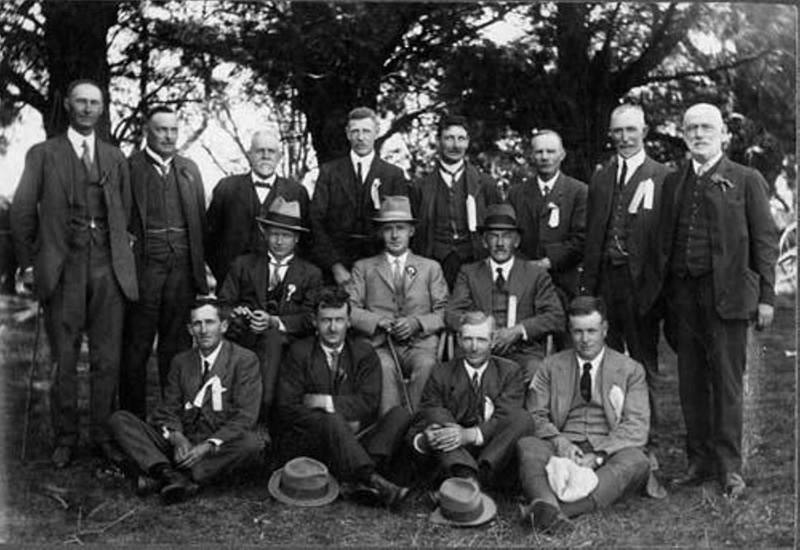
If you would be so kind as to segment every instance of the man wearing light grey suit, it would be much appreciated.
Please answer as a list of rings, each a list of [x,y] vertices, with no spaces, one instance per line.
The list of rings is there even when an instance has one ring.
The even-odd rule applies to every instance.
[[[521,510],[525,519],[532,515],[531,522],[538,531],[549,534],[564,534],[575,528],[568,518],[610,505],[627,492],[643,488],[648,484],[650,464],[642,449],[647,441],[650,417],[645,371],[640,364],[606,346],[605,341],[608,327],[603,299],[584,296],[572,300],[568,312],[574,348],[548,357],[534,377],[528,392],[526,407],[532,413],[537,435],[522,438],[517,442],[522,490],[532,502]],[[546,468],[552,456],[566,458],[578,465],[595,470],[598,485],[584,497],[568,503],[559,501],[549,483]]]
[[[399,388],[403,381],[398,379],[397,368],[402,370],[404,376],[410,376],[408,391],[412,409],[417,408],[426,382],[437,361],[438,334],[444,327],[444,312],[448,297],[448,288],[439,262],[415,255],[409,251],[409,242],[415,230],[409,199],[401,196],[389,196],[384,199],[375,222],[379,224],[385,248],[382,254],[357,261],[352,272],[352,278],[347,287],[352,305],[352,324],[356,330],[368,336],[380,359],[383,371],[381,414],[402,403]],[[390,340],[400,364],[395,366]]]

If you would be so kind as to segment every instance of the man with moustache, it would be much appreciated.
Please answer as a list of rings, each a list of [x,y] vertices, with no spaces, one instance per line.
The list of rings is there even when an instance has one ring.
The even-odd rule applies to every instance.
[[[664,292],[669,320],[676,331],[680,399],[687,431],[686,440],[688,467],[686,474],[675,481],[679,485],[696,485],[716,475],[724,495],[734,499],[745,494],[746,484],[742,476],[743,374],[745,370],[748,324],[753,319],[757,330],[769,328],[774,316],[774,286],[778,236],[769,208],[766,182],[757,171],[730,161],[722,150],[728,134],[720,110],[712,104],[699,103],[688,108],[683,117],[683,136],[692,159],[665,179],[659,219],[660,252],[659,267],[664,280]]]
[[[104,108],[104,93],[94,81],[80,80],[69,84],[64,102],[70,121],[67,133],[31,147],[26,157],[24,172],[15,193],[11,211],[12,231],[23,282],[34,287],[43,308],[52,361],[57,366],[51,392],[52,421],[56,447],[51,460],[58,469],[71,463],[79,437],[78,383],[77,365],[84,332],[89,336],[90,390],[90,437],[106,452],[109,437],[103,426],[113,409],[121,350],[125,300],[135,301],[138,296],[134,259],[127,230],[131,201],[128,165],[119,149],[101,140],[94,132]]]
[[[157,359],[161,393],[165,390],[170,364],[175,354],[193,346],[185,325],[194,296],[208,294],[203,248],[205,228],[205,191],[200,173],[195,163],[177,153],[178,117],[174,111],[166,107],[156,107],[148,114],[145,127],[146,146],[129,159],[132,192],[134,205],[129,226],[135,239],[134,248],[140,292],[140,300],[129,306],[126,315],[123,356],[120,377],[120,406],[142,418],[146,417],[147,365],[156,335],[158,339]]]
[[[445,116],[440,120],[437,132],[439,157],[435,170],[424,176],[413,185],[411,195],[412,209],[419,222],[412,248],[419,255],[434,259],[441,264],[448,287],[452,292],[459,269],[462,265],[477,260],[485,255],[477,228],[483,221],[490,194],[496,187],[494,180],[488,175],[481,172],[466,159],[470,141],[468,123],[462,116]]]
[[[588,189],[585,183],[565,175],[559,170],[566,155],[560,135],[553,130],[543,130],[534,134],[531,140],[531,160],[536,169],[535,180],[528,180],[509,189],[508,201],[514,208],[523,231],[521,236],[520,251],[537,265],[549,271],[555,285],[564,308],[578,292],[580,274],[579,269],[583,259],[586,237],[586,206]],[[570,344],[568,339],[560,332],[554,335],[554,346],[559,350]]]
[[[321,165],[310,209],[310,221],[313,238],[312,258],[322,270],[327,281],[343,286],[350,281],[352,265],[357,260],[380,252],[381,244],[372,231],[371,220],[380,208],[381,200],[386,196],[408,196],[408,183],[402,170],[378,157],[374,148],[379,129],[377,114],[367,107],[357,107],[348,114],[346,133],[351,149],[347,156]]]
[[[585,254],[582,290],[584,294],[602,296],[608,308],[609,332],[607,342],[611,348],[628,354],[644,366],[647,376],[651,415],[650,444],[656,443],[661,414],[658,399],[661,383],[658,371],[657,349],[661,314],[655,306],[659,294],[658,281],[653,268],[652,255],[663,182],[670,169],[648,156],[643,148],[648,129],[643,110],[639,106],[624,104],[614,109],[610,116],[609,134],[617,153],[611,161],[593,176],[588,195],[588,235]]]
[[[446,324],[450,329],[458,332],[463,314],[469,311],[482,311],[496,320],[497,328],[491,353],[517,362],[524,370],[524,382],[528,384],[544,358],[547,334],[563,331],[564,315],[558,295],[547,271],[542,267],[520,259],[516,255],[520,240],[520,229],[512,206],[504,203],[491,205],[487,209],[484,225],[479,228],[490,258],[465,265],[459,271],[454,290],[446,308]]]
[[[282,158],[283,152],[280,135],[276,129],[258,130],[253,134],[247,156],[251,169],[251,173],[225,177],[215,186],[207,213],[208,229],[205,245],[207,260],[219,285],[225,280],[233,259],[240,255],[267,251],[259,229],[256,218],[265,216],[276,199],[281,196],[286,202],[299,202],[301,222],[308,227],[309,196],[304,186],[291,179],[277,175],[276,170]],[[306,243],[301,242],[300,251],[306,248]]]

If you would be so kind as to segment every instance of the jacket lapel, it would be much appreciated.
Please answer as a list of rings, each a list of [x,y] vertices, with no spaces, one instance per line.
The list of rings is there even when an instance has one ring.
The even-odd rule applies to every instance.
[[[142,220],[143,230],[146,230],[147,210],[147,175],[148,165],[144,151],[140,151],[131,157],[131,185],[133,194],[140,218]],[[134,177],[134,173],[142,173],[145,177]]]
[[[567,354],[558,371],[559,375],[554,378],[555,383],[554,394],[551,394],[557,402],[554,407],[554,424],[560,429],[563,427],[569,414],[574,395],[577,373],[577,358],[575,352]]]
[[[405,271],[403,275],[404,287],[405,293],[409,293],[416,284],[417,280],[421,279],[420,273],[421,267],[419,261],[419,257],[409,251],[409,253],[406,260]]]
[[[75,203],[74,196],[73,165],[72,158],[78,159],[78,158],[69,140],[64,133],[56,142],[57,147],[60,154],[55,155],[60,164],[59,177],[69,205],[71,206]]]
[[[379,258],[377,262],[376,270],[379,275],[384,281],[387,285],[390,290],[395,291],[394,286],[392,272],[392,268],[385,254],[381,253]]]
[[[476,271],[476,279],[475,281],[476,291],[473,296],[479,308],[488,314],[492,314],[492,306],[491,301],[493,282],[493,275],[491,271],[491,266],[488,258],[481,262]]]
[[[253,286],[255,287],[258,300],[258,302],[262,307],[266,308],[266,291],[267,283],[269,280],[269,257],[265,254],[260,254],[257,261],[252,275],[253,277]]]
[[[358,206],[356,195],[357,186],[362,185],[357,179],[357,176],[349,154],[341,159],[336,171],[339,172],[339,177],[334,178],[334,181],[340,182],[341,191],[348,197],[348,202],[354,205]],[[331,193],[335,193],[334,189]]]
[[[257,194],[251,182],[251,174],[249,173],[242,176],[237,180],[234,195],[235,200],[242,204],[244,219],[253,220],[255,216],[256,203],[258,199]]]
[[[516,256],[512,267],[509,273],[509,276],[506,285],[509,295],[515,295],[519,301],[519,299],[525,289],[525,277],[523,261],[520,257]]]

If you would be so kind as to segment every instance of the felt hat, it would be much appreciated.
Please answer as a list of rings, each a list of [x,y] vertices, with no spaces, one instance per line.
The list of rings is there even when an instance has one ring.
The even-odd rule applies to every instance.
[[[277,500],[283,503],[296,506],[307,507],[323,506],[335,500],[339,493],[339,484],[329,473],[326,465],[309,457],[298,457],[289,461],[280,469],[274,472],[270,478],[268,488],[271,495]]]
[[[398,222],[415,223],[418,221],[412,216],[409,198],[404,196],[387,196],[383,198],[377,217],[371,219],[376,223],[389,223]]]
[[[283,197],[279,196],[273,201],[264,217],[256,217],[257,221],[262,224],[300,232],[309,232],[309,229],[303,226],[300,211],[300,205],[298,201],[286,201]]]
[[[522,230],[517,224],[517,219],[515,209],[509,204],[494,204],[487,207],[483,225],[479,226],[478,230],[482,232],[490,230],[515,230],[519,232]]]
[[[481,525],[490,521],[496,516],[497,510],[496,504],[489,496],[482,493],[477,483],[471,479],[456,477],[446,479],[441,485],[438,494],[438,501],[439,505],[429,518],[433,523],[464,527]]]

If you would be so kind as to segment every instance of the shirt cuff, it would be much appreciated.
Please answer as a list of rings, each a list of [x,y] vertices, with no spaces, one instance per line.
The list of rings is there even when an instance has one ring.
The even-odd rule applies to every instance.
[[[205,441],[212,443],[215,447],[220,447],[223,443],[224,442],[220,439],[216,438],[209,438]]]
[[[481,429],[477,427],[472,428],[477,431],[476,432],[474,443],[475,446],[483,446],[484,442],[484,438]]]
[[[523,341],[528,341],[528,335],[526,330],[525,329],[524,325],[519,324],[522,330],[522,337]]]
[[[414,450],[421,454],[427,454],[427,452],[423,449],[422,444],[422,438],[426,434],[422,433],[418,433],[413,439],[412,443]]]
[[[333,414],[335,411],[334,403],[333,398],[330,394],[323,397],[325,397],[325,410],[329,413]]]
[[[277,318],[278,322],[278,330],[281,332],[287,332],[287,330],[282,320],[283,319]]]

